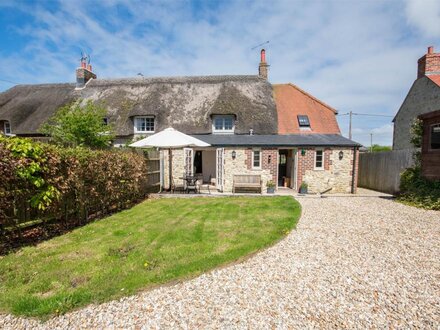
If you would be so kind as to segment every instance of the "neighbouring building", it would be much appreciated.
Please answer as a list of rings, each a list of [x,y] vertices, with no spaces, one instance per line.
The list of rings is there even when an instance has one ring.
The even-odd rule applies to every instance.
[[[187,148],[173,151],[173,173],[176,179],[187,173],[200,175],[204,182],[212,183],[218,191],[231,192],[235,174],[260,174],[263,187],[271,180],[278,186],[298,190],[302,182],[307,182],[310,193],[323,191],[351,193],[356,191],[359,144],[343,137],[340,132],[336,119],[337,111],[293,84],[270,84],[267,79],[269,66],[262,49],[258,76],[218,76],[111,79],[97,79],[90,66],[83,62],[76,72],[77,84],[18,85],[0,94],[0,122],[6,134],[44,139],[38,128],[53,115],[59,107],[78,99],[101,102],[108,108],[108,116],[103,120],[115,124],[117,139],[113,142],[116,147],[133,140],[172,127],[184,133],[193,135],[211,145],[207,148]],[[162,157],[163,185],[168,186],[168,154],[164,152]]]
[[[440,180],[440,110],[431,112],[418,116],[423,122],[423,132],[421,154],[421,161],[422,175],[428,179],[433,180]]]
[[[417,77],[409,91],[404,101],[393,120],[394,125],[393,142],[393,150],[408,149],[412,149],[413,147],[410,141],[410,128],[415,119],[420,115],[440,109],[440,53],[434,53],[434,46],[429,46],[426,54],[421,57],[418,61],[418,66]]]

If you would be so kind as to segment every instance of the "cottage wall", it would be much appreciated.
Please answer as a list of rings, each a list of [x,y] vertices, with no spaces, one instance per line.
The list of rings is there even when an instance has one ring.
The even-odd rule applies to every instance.
[[[353,149],[347,148],[328,148],[324,149],[324,169],[320,170],[316,170],[314,167],[315,163],[315,148],[307,148],[304,155],[301,154],[301,149],[299,150],[298,159],[298,178],[297,176],[298,187],[305,181],[308,185],[308,191],[311,193],[316,193],[321,192],[332,187],[331,193],[350,193],[352,188],[353,158]],[[356,189],[357,181],[357,176],[358,152],[356,156],[355,179],[354,189]],[[343,151],[343,158],[339,160],[339,152]]]
[[[305,154],[301,154],[301,147],[298,151],[297,161],[297,185],[299,189],[302,182],[307,182],[309,193],[317,193],[332,187],[331,193],[350,193],[352,188],[353,154],[353,148],[324,148],[324,170],[314,170],[315,160],[315,148],[304,148]],[[278,176],[278,148],[259,148],[261,155],[262,169],[252,169],[252,152],[253,148],[238,148],[230,147],[224,149],[224,183],[223,192],[231,193],[233,186],[233,176],[243,174],[252,174],[261,175],[264,193],[268,181],[273,181],[276,185]],[[173,157],[172,166],[173,175],[176,182],[184,173],[184,154],[183,149],[175,149],[172,153]],[[164,177],[165,187],[169,186],[168,166],[169,162],[168,151],[163,151],[164,167]],[[354,185],[355,192],[357,185],[358,161],[359,153],[356,152],[355,180]],[[343,157],[340,161],[339,156],[340,150],[344,153]],[[235,159],[231,158],[234,150],[236,154]]]
[[[232,192],[233,182],[233,175],[250,174],[261,175],[263,187],[263,194],[266,190],[266,186],[268,181],[276,182],[278,162],[278,151],[274,148],[261,148],[262,168],[258,170],[252,168],[252,148],[225,148],[224,163],[224,192]],[[232,160],[232,152],[236,151],[236,158]]]
[[[179,178],[183,177],[184,171],[184,154],[183,149],[172,149],[172,173],[175,183],[179,180]],[[163,155],[164,163],[164,187],[169,187],[169,154],[168,150],[162,151]],[[180,182],[183,180],[178,181]]]

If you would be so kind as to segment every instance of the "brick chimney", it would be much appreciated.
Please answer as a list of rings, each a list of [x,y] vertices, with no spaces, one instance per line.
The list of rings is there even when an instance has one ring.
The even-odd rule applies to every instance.
[[[265,51],[265,49],[262,49],[260,55],[259,72],[259,76],[265,79],[268,79],[268,70],[269,66],[266,62]]]
[[[433,46],[429,46],[426,54],[419,59],[418,62],[418,73],[417,78],[420,78],[426,75],[440,75],[440,53],[434,53],[434,48]]]
[[[79,88],[83,88],[87,82],[91,79],[95,79],[97,78],[96,74],[92,72],[92,67],[91,65],[87,63],[85,59],[81,59],[80,65],[81,66],[76,69],[76,87]]]

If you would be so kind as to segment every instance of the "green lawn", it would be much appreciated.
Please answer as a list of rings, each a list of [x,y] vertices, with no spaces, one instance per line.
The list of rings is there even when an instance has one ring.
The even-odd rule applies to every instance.
[[[296,224],[301,212],[299,203],[290,197],[226,197],[220,198],[162,199],[146,201],[132,208],[40,244],[35,247],[27,247],[15,253],[0,258],[0,312],[11,313],[18,315],[45,317],[94,302],[98,303],[134,293],[161,283],[194,276],[220,265],[230,262],[273,243],[288,233]]]

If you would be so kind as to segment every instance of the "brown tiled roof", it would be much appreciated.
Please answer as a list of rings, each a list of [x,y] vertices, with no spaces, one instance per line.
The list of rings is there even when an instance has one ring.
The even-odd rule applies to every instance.
[[[274,93],[274,97],[277,109],[278,117],[278,134],[291,134],[300,133],[305,134],[309,133],[332,134],[340,134],[340,130],[336,118],[337,111],[328,105],[309,94],[298,87],[290,83],[288,84],[277,84],[273,85]],[[309,119],[311,128],[309,131],[300,129],[297,117],[299,115],[307,115]]]
[[[440,86],[440,75],[428,75],[427,77],[431,80],[436,84],[439,86]]]

